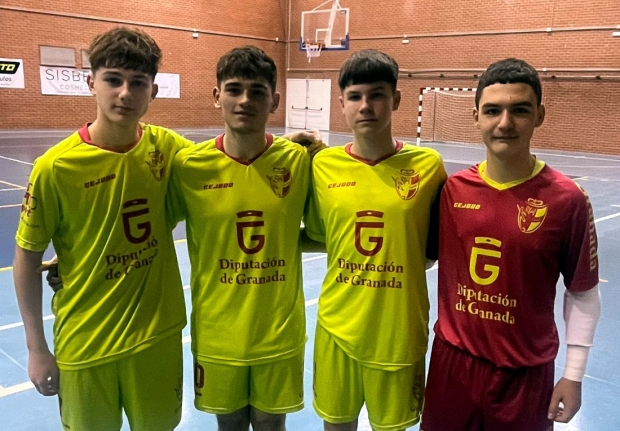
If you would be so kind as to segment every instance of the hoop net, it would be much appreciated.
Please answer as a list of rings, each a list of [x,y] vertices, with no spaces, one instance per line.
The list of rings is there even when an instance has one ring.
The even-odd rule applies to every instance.
[[[309,64],[311,62],[312,58],[319,57],[321,52],[322,46],[322,44],[313,44],[305,43],[305,48]]]

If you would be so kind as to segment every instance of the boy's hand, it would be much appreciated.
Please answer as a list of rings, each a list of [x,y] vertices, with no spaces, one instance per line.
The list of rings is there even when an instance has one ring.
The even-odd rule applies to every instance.
[[[59,275],[58,268],[58,259],[56,255],[49,261],[44,263],[35,270],[40,274],[46,271],[48,272],[46,279],[49,285],[55,293],[56,292],[64,287],[63,286],[62,281]]]
[[[58,394],[59,382],[59,370],[54,355],[48,350],[44,351],[29,352],[28,369],[28,373],[31,380],[38,392],[45,396],[52,396]]]
[[[307,151],[312,159],[318,152],[327,147],[327,145],[322,140],[322,136],[318,130],[305,130],[303,131],[294,132],[284,135],[283,137],[291,141],[299,144],[306,147]]]
[[[554,388],[548,412],[548,418],[557,422],[568,423],[579,410],[581,406],[581,393],[582,383],[570,380],[565,378],[561,378]]]

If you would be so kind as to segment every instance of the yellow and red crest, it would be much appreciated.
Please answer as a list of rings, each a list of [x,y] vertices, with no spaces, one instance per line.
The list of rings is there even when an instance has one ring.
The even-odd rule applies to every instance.
[[[529,198],[526,206],[517,205],[519,213],[518,218],[518,223],[520,230],[524,233],[534,233],[543,223],[547,214],[547,207],[542,201],[531,198]]]
[[[160,181],[163,177],[165,172],[164,157],[163,152],[162,154],[157,148],[154,152],[149,152],[150,159],[145,162],[149,167],[152,174],[157,181]]]
[[[284,198],[289,192],[292,180],[291,174],[288,168],[285,167],[281,168],[273,168],[273,176],[267,175],[268,180],[269,179],[271,188],[275,195],[280,198]]]
[[[394,181],[395,185],[396,191],[401,199],[405,200],[409,200],[413,198],[416,194],[419,188],[420,179],[420,175],[413,170],[401,169],[400,172],[400,176],[396,177],[392,177]]]

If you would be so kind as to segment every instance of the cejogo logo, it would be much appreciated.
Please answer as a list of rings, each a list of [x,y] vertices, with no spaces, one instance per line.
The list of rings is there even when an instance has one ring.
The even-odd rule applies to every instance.
[[[0,61],[0,74],[12,75],[15,74],[18,70],[20,66],[20,62],[10,61]]]

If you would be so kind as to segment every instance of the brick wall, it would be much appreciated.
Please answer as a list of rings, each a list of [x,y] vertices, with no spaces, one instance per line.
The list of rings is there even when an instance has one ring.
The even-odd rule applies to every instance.
[[[620,2],[616,0],[572,0],[470,1],[458,0],[365,2],[341,1],[342,6],[350,8],[350,52],[323,52],[321,57],[308,64],[304,53],[291,49],[289,78],[330,78],[335,88],[338,75],[336,71],[353,50],[373,48],[387,52],[397,60],[402,70],[484,69],[491,63],[505,57],[521,57],[538,69],[547,68],[581,69],[600,68],[620,70],[620,37],[611,38],[612,29],[620,24]],[[615,154],[620,153],[620,73],[599,73],[604,79],[595,80],[596,72],[569,72],[555,73],[557,79],[551,79],[552,73],[543,73],[544,103],[548,106],[545,124],[535,133],[532,144],[536,147]],[[399,84],[403,97],[399,111],[394,114],[393,129],[396,136],[416,136],[419,91],[421,87],[476,87],[477,81],[473,73],[445,73],[442,79],[437,72],[411,78],[402,76]],[[445,140],[468,142],[477,141],[469,106],[466,112],[439,112],[440,118],[453,118],[450,128],[434,132]],[[294,3],[292,14],[292,39],[299,39],[301,11],[313,9],[318,4],[311,0],[300,0]],[[339,91],[333,88],[332,99],[331,131],[347,131],[347,126],[340,112],[338,101]],[[427,119],[431,103],[424,105],[422,136],[432,136],[432,122]],[[402,44],[404,34],[409,35],[409,44]]]
[[[155,2],[128,0],[117,4],[87,0],[83,2],[57,1],[51,6],[40,0],[3,0],[0,10],[1,57],[25,59],[26,90],[0,90],[0,129],[49,128],[72,128],[95,117],[93,98],[41,96],[38,72],[39,45],[74,47],[79,65],[79,49],[86,48],[94,35],[108,29],[123,20],[145,24],[144,29],[154,36],[164,51],[163,72],[181,74],[181,99],[159,99],[154,102],[146,120],[172,127],[221,126],[221,116],[212,106],[212,88],[214,84],[214,67],[218,57],[232,47],[248,43],[258,45],[274,57],[279,67],[279,90],[284,94],[286,78],[332,79],[332,102],[330,126],[332,131],[348,131],[338,103],[337,70],[351,52],[325,52],[309,64],[304,53],[298,50],[301,12],[319,6],[318,0],[259,0],[240,2],[225,0],[191,3],[175,0]],[[350,32],[352,50],[371,48],[381,49],[394,56],[403,70],[483,69],[495,60],[510,56],[522,57],[536,67],[579,69],[597,68],[620,69],[620,37],[611,38],[612,29],[620,24],[620,0],[491,0],[474,2],[463,0],[387,0],[380,2],[341,0],[341,5],[351,9]],[[544,100],[549,111],[545,123],[536,133],[533,144],[539,147],[620,154],[620,73],[601,73],[603,80],[592,79],[596,72],[583,71],[556,73],[557,79],[551,79],[551,73],[544,74]],[[394,133],[398,136],[416,136],[419,88],[430,86],[474,87],[477,83],[472,73],[446,73],[444,78],[433,72],[422,76],[402,77],[399,87],[403,93],[401,108],[394,115]],[[269,123],[273,126],[284,126],[284,102]],[[8,10],[4,6],[52,12],[65,16]],[[289,8],[291,19],[290,49],[281,41],[287,39]],[[458,124],[453,130],[470,130],[472,125]],[[190,35],[195,27],[201,34],[196,41]],[[409,34],[409,44],[402,44],[402,37]],[[455,140],[469,140],[455,132]],[[423,133],[430,126],[423,121]]]
[[[213,107],[212,90],[215,84],[215,66],[219,57],[231,48],[246,44],[253,44],[263,49],[276,60],[279,68],[278,88],[285,89],[285,43],[275,43],[275,38],[284,39],[284,21],[288,15],[275,0],[255,0],[255,7],[241,13],[231,8],[232,2],[221,0],[206,2],[190,10],[182,0],[149,2],[135,0],[119,2],[117,8],[110,6],[114,3],[88,0],[84,2],[54,1],[53,12],[67,15],[88,15],[89,19],[76,16],[60,16],[0,9],[0,57],[24,59],[25,89],[0,89],[0,104],[3,108],[0,117],[0,129],[75,128],[88,121],[92,121],[97,113],[93,97],[41,95],[39,75],[39,45],[75,48],[76,64],[81,67],[81,49],[86,49],[95,35],[114,27],[120,23],[102,21],[108,19],[157,24],[157,26],[141,26],[158,42],[163,52],[161,72],[181,74],[181,99],[155,99],[144,121],[174,127],[189,127],[222,126],[221,114]],[[4,5],[41,10],[52,10],[45,1],[3,0]],[[284,124],[285,113],[283,108],[271,116],[270,125],[277,126]],[[194,27],[201,33],[198,39],[191,38]],[[230,35],[206,34],[202,32],[225,32]],[[268,17],[282,17],[275,20]]]

